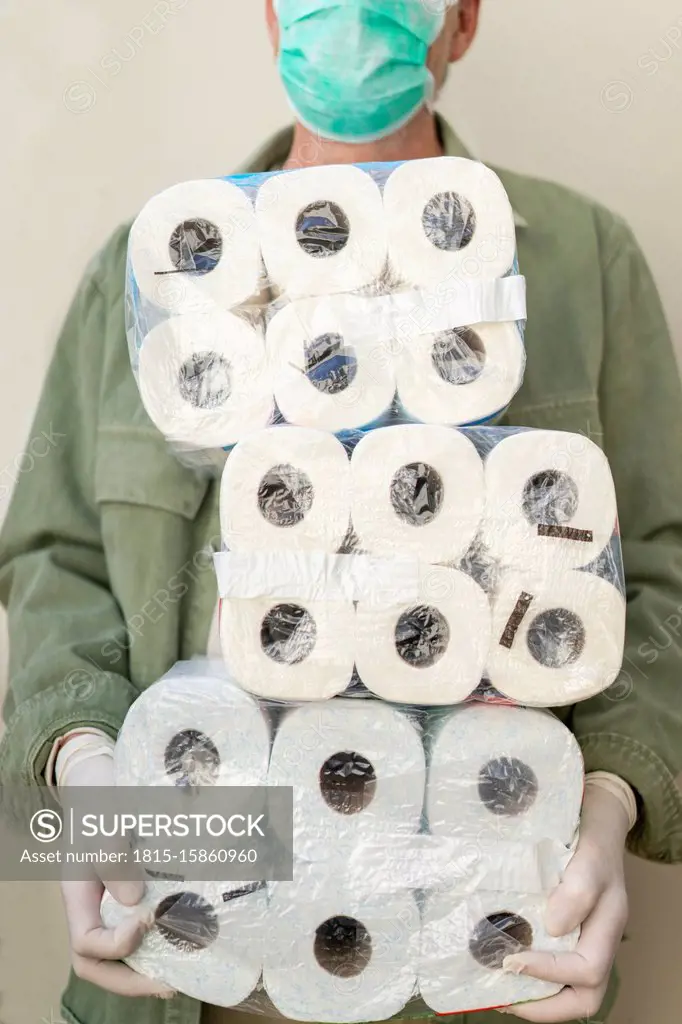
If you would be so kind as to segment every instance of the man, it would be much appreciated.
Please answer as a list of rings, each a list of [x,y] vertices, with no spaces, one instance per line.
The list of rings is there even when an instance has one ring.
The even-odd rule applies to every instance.
[[[633,851],[660,861],[682,860],[682,796],[675,781],[682,771],[682,701],[679,696],[680,650],[674,643],[653,651],[650,640],[679,617],[682,600],[682,409],[678,374],[656,290],[636,243],[624,223],[601,207],[552,184],[500,171],[516,214],[520,262],[529,284],[528,367],[525,384],[504,422],[583,433],[603,445],[610,459],[618,492],[628,595],[626,670],[611,692],[559,713],[582,745],[588,773],[579,848],[549,907],[548,928],[558,935],[583,926],[578,952],[555,957],[531,953],[508,958],[504,967],[565,985],[556,997],[506,1011],[523,1019],[541,1022],[604,1019],[614,999],[607,982],[627,917],[622,864],[627,834]],[[127,228],[118,231],[87,273],[68,316],[46,384],[34,429],[59,431],[67,439],[19,483],[4,529],[0,582],[12,634],[10,691],[5,706],[7,730],[0,752],[0,780],[68,785],[111,780],[110,746],[133,699],[178,659],[206,651],[216,598],[208,551],[218,535],[217,486],[176,463],[142,409],[127,358],[122,309]],[[297,122],[256,156],[250,170],[467,154],[450,127],[432,114],[431,101],[450,64],[464,56],[476,34],[480,0],[463,0],[442,10],[441,0],[266,0],[268,29]],[[101,885],[86,883],[64,887],[75,971],[64,998],[63,1017],[72,1024],[215,1024],[237,1016],[175,996],[166,987],[134,974],[118,960],[133,950],[148,925],[144,921],[112,932],[102,928],[98,910]],[[109,886],[121,902],[136,903],[140,887]],[[491,1024],[499,1015],[483,1013],[475,1021]]]

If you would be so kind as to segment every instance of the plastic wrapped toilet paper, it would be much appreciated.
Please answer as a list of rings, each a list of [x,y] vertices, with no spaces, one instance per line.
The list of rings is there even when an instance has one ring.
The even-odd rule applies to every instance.
[[[225,660],[233,677],[249,691],[276,700],[323,700],[343,692],[351,681],[354,664],[365,688],[388,701],[424,706],[453,704],[472,696],[484,678],[508,701],[542,707],[575,702],[603,690],[616,678],[623,655],[624,605],[620,552],[616,536],[586,570],[566,570],[558,547],[515,570],[516,550],[502,545],[491,524],[498,523],[507,544],[512,546],[517,510],[509,518],[503,495],[486,494],[483,456],[495,457],[508,441],[535,433],[488,428],[457,430],[441,425],[398,424],[369,431],[335,435],[308,428],[278,425],[250,435],[235,446],[224,469],[220,507],[223,549],[216,557],[222,608],[221,633]],[[572,436],[543,431],[550,446]],[[533,537],[532,543],[564,543],[549,535]],[[572,535],[568,535],[568,561],[573,556]]]
[[[268,786],[293,786],[294,804],[294,855],[300,862],[336,865],[337,878],[342,872],[350,849],[360,840],[381,837],[390,843],[392,837],[415,834],[420,827],[425,785],[425,759],[420,731],[414,721],[404,712],[375,701],[345,698],[291,710],[280,723],[273,745],[268,776]]]
[[[416,421],[454,425],[479,422],[493,417],[508,405],[522,383],[525,364],[525,351],[520,331],[515,321],[481,324],[424,334],[408,339],[400,346],[396,364],[396,376],[399,403],[404,415]]]
[[[485,502],[483,466],[474,445],[464,434],[441,426],[409,424],[382,428],[365,435],[354,449],[351,461],[351,514],[360,549],[379,555],[409,554],[429,563],[455,562],[466,552],[477,533]]]
[[[477,281],[503,277],[510,272],[514,264],[516,247],[513,211],[503,186],[496,174],[483,164],[462,158],[447,157],[407,162],[397,167],[389,177],[384,190],[384,197],[389,243],[389,261],[393,276],[410,285],[430,288],[449,278],[455,277]]]
[[[480,586],[470,577],[455,569],[437,566],[421,566],[419,600],[408,603],[379,603],[375,601],[358,601],[356,622],[356,669],[366,688],[385,700],[421,705],[440,705],[456,703],[470,696],[479,684],[483,673],[491,638],[491,620],[489,600]]]
[[[554,941],[545,935],[542,925],[547,895],[559,882],[575,847],[583,781],[581,753],[571,733],[549,712],[487,703],[432,709],[390,705],[355,686],[342,698],[303,703],[251,699],[208,659],[180,663],[132,705],[115,752],[115,777],[118,785],[258,785],[292,798],[291,823],[272,813],[272,842],[291,855],[291,881],[275,881],[282,865],[259,860],[261,879],[201,882],[150,872],[144,900],[130,909],[104,895],[101,918],[111,928],[132,914],[154,923],[127,964],[199,1001],[269,1017],[275,1012],[296,1021],[358,1022],[424,1015],[424,1000],[433,1013],[473,1010],[548,994],[548,990],[499,969],[505,956],[523,949],[571,950],[576,936]],[[268,723],[275,728],[270,749]]]
[[[266,778],[270,746],[270,729],[265,714],[257,702],[232,682],[191,663],[180,663],[167,676],[144,691],[130,708],[117,739],[114,758],[116,784],[120,786],[262,786]]]
[[[126,329],[132,369],[151,418],[185,463],[219,474],[226,451],[241,437],[280,421],[340,433],[396,421],[458,425],[487,421],[501,412],[521,382],[524,364],[523,333],[527,309],[524,278],[517,271],[513,217],[502,186],[493,172],[477,162],[445,157],[423,161],[311,167],[184,183],[162,193],[147,204],[130,232],[126,279]],[[199,349],[191,338],[199,324],[167,327],[168,317],[223,314],[213,338],[207,327]],[[267,324],[268,371],[261,373],[262,339],[253,337]],[[176,359],[174,336],[190,336]],[[226,319],[230,312],[242,321],[240,330]]]
[[[229,672],[248,691],[270,699],[298,701],[325,700],[345,690],[351,681],[354,659],[353,648],[349,638],[354,635],[355,613],[352,601],[261,598],[228,598],[220,601],[220,637],[224,660]]]
[[[584,436],[557,431],[525,430],[506,437],[493,448],[485,462],[487,505],[482,538],[491,555],[507,566],[526,570],[535,567],[570,569],[590,564],[607,546],[616,527],[617,517],[615,490],[609,464],[601,449]]]
[[[266,179],[259,189],[256,201],[256,214],[265,266],[271,286],[292,298],[356,291],[376,285],[385,270],[387,247],[385,220],[381,194],[378,186],[369,174],[357,167],[349,165],[314,167],[273,175]]]
[[[493,600],[492,639],[487,666],[487,674],[493,686],[503,695],[521,704],[550,707],[576,703],[603,691],[614,682],[623,663],[626,603],[616,587],[598,576],[577,570],[546,576],[543,580],[520,573],[504,575]]]
[[[162,982],[191,997],[212,1005],[232,1007],[247,999],[256,987],[261,976],[267,909],[267,894],[263,882],[191,883],[154,882],[149,884],[142,902],[135,907],[124,907],[107,894],[103,898],[101,913],[104,924],[112,928],[128,917],[152,912],[156,924],[146,935],[140,948],[125,960],[135,971]]]
[[[583,762],[580,749],[572,733],[556,718],[548,712],[517,707],[470,704],[447,712],[433,714],[427,724],[428,774],[426,797],[426,813],[429,829],[433,834],[461,839],[473,838],[494,854],[495,845],[508,841],[540,842],[553,839],[569,847],[577,830],[583,791]]]
[[[389,339],[373,335],[367,328],[369,299],[345,295],[320,299],[301,300],[290,304],[275,314],[267,329],[267,345],[277,406],[288,423],[336,432],[368,426],[387,416],[395,394],[395,377],[390,356]]]
[[[262,262],[254,211],[250,199],[239,187],[228,181],[218,179],[182,183],[166,190],[149,201],[132,225],[129,243],[129,260],[137,287],[143,296],[169,313],[193,312],[235,307],[259,292]]]
[[[545,998],[558,992],[562,987],[526,976],[506,973],[501,969],[505,957],[528,950],[556,953],[572,951],[577,945],[578,931],[559,938],[548,936],[543,922],[546,906],[546,896],[494,892],[463,895],[453,892],[428,894],[423,914],[419,984],[422,997],[428,1006],[437,1013],[453,1013],[500,1007],[519,1002]]]
[[[208,449],[231,446],[244,434],[266,427],[272,418],[274,407],[262,333],[238,316],[223,310],[215,310],[211,313],[189,314],[164,321],[151,330],[143,341],[139,356],[139,387],[144,407],[155,426],[171,440],[179,444]]]
[[[261,431],[241,441],[231,453],[223,472],[220,501],[222,538],[226,547],[233,551],[263,551],[274,550],[335,552],[340,548],[348,531],[350,516],[350,468],[347,453],[339,441],[322,431],[280,426]]]
[[[358,897],[352,890],[343,888],[333,876],[319,877],[317,872],[312,872],[302,883],[278,883],[271,898],[263,977],[265,989],[279,1012],[294,1020],[332,1022],[356,1022],[385,1020],[403,1009],[416,990],[420,926],[419,910],[411,893]]]

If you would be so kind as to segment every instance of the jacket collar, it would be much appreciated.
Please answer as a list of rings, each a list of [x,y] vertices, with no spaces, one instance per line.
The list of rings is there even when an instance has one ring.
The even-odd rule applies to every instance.
[[[289,154],[293,140],[293,126],[289,125],[272,136],[250,157],[242,168],[242,173],[252,173],[272,171],[282,166]],[[436,118],[444,149],[446,155],[471,159],[477,159],[461,140],[449,123],[441,115],[437,114]],[[527,221],[517,210],[513,210],[516,227],[524,228],[528,227]]]

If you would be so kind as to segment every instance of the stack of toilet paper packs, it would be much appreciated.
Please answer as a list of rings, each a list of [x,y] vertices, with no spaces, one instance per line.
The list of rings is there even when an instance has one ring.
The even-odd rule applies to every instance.
[[[505,956],[528,948],[556,952],[575,948],[577,934],[555,938],[543,928],[546,903],[575,847],[583,787],[582,757],[574,737],[546,708],[576,703],[609,687],[619,672],[623,653],[625,606],[613,480],[603,452],[585,437],[567,433],[481,426],[507,407],[523,376],[524,283],[517,270],[513,213],[496,174],[477,162],[444,158],[396,165],[325,167],[180,185],[151,200],[134,225],[128,251],[128,331],[132,363],[148,415],[181,455],[221,468],[221,551],[215,556],[224,665],[182,665],[146,691],[129,712],[116,748],[116,777],[120,785],[261,785],[293,787],[294,869],[291,882],[194,884],[189,880],[150,879],[145,901],[157,922],[130,965],[206,1002],[307,1021],[354,1022],[461,1012],[546,997],[558,987],[502,971]],[[130,912],[106,898],[102,914],[111,924]]]

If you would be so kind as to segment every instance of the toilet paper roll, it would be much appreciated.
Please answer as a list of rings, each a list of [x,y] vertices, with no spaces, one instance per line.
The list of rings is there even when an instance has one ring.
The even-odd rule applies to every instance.
[[[555,431],[531,430],[511,435],[499,442],[486,458],[485,471],[487,498],[482,537],[492,556],[507,566],[528,569],[534,566],[555,566],[566,569],[588,565],[601,553],[608,543],[616,526],[617,511],[614,484],[606,456],[595,444],[582,435]]]
[[[227,1007],[238,1005],[253,992],[260,978],[263,960],[263,943],[266,926],[267,896],[264,883],[227,882],[223,883],[171,882],[156,882],[149,884],[142,902],[135,907],[125,907],[105,893],[100,913],[105,926],[113,928],[129,917],[152,912],[156,925],[146,934],[140,948],[125,960],[137,972],[164,983],[184,994],[208,1004]]]
[[[484,591],[472,578],[457,570],[436,566],[421,566],[419,601],[390,605],[361,600],[357,605],[356,628],[356,666],[358,674],[367,688],[385,700],[421,705],[451,704],[465,699],[477,688],[483,674],[491,638],[491,617],[489,601]]]
[[[143,342],[139,358],[139,387],[144,407],[156,427],[170,440],[195,447],[226,447],[232,445],[243,435],[267,426],[272,420],[274,410],[271,383],[267,370],[263,335],[239,317],[226,311],[216,310],[211,314],[201,313],[171,318],[152,329]]]
[[[570,731],[549,712],[515,707],[471,704],[446,714],[432,715],[427,726],[428,776],[426,796],[426,812],[430,831],[437,835],[461,839],[474,838],[484,847],[506,841],[524,841],[535,844],[554,839],[568,846],[573,840],[578,824],[583,791],[583,763],[580,748]]]
[[[384,212],[380,189],[367,173],[357,167],[345,165],[307,168],[272,176],[261,185],[256,202],[256,212],[263,254],[269,281],[277,290],[293,298],[359,290],[375,284],[384,272],[387,250]]]
[[[496,892],[462,896],[454,892],[429,894],[423,913],[419,983],[422,998],[431,1009],[438,1013],[452,1013],[499,1007],[513,1003],[545,998],[558,992],[562,986],[519,975],[503,972],[502,965],[506,956],[530,950],[553,953],[570,952],[576,948],[578,931],[558,938],[548,935],[543,923],[547,897]]]
[[[456,425],[479,422],[489,419],[506,407],[521,386],[525,364],[525,351],[519,328],[514,322],[481,324],[421,335],[408,340],[401,346],[396,365],[396,374],[399,403],[405,415],[420,422]]]
[[[324,432],[296,427],[276,426],[243,439],[231,453],[222,476],[220,504],[222,538],[226,547],[233,551],[312,551],[335,552],[342,546],[350,522],[350,468],[347,454],[341,442]]]
[[[571,704],[588,698],[606,689],[616,678],[622,665],[625,624],[625,600],[613,585],[597,576],[579,570],[558,574],[540,584],[521,573],[505,576],[493,600],[492,637],[487,673],[491,683],[501,694],[522,704],[547,707]]]
[[[146,689],[130,708],[117,739],[114,758],[116,784],[120,786],[184,786],[189,785],[262,786],[266,777],[270,745],[269,725],[257,702],[237,686],[223,679],[189,673],[166,678]]]
[[[263,977],[265,988],[276,1008],[286,1017],[301,1021],[355,1022],[384,1020],[399,1012],[415,992],[420,928],[418,908],[412,894],[359,897],[350,890],[345,890],[331,877],[318,884],[311,878],[299,885],[277,885],[271,899]]]
[[[375,554],[391,556],[399,552],[432,563],[457,561],[469,547],[477,533],[484,506],[484,480],[482,463],[474,446],[463,434],[442,426],[409,424],[382,428],[364,436],[354,450],[351,461],[351,513],[360,548]]]
[[[395,381],[388,339],[374,336],[367,331],[369,300],[354,296],[337,296],[321,300],[300,300],[285,307],[272,318],[267,331],[267,344],[276,402],[284,418],[291,423],[335,432],[372,425],[388,414],[395,394]]]
[[[289,712],[280,725],[273,745],[268,776],[268,786],[293,786],[294,810],[294,855],[299,862],[334,864],[336,876],[340,875],[350,849],[360,840],[415,834],[420,827],[425,785],[425,762],[420,732],[412,719],[405,713],[373,700],[356,697],[311,705]]]
[[[390,266],[394,276],[412,286],[433,287],[447,278],[455,277],[477,281],[503,277],[512,269],[516,250],[514,216],[505,190],[496,174],[481,163],[457,157],[440,158],[405,162],[390,175],[384,190],[384,205],[388,229]]]
[[[143,209],[131,228],[129,243],[129,259],[140,294],[170,313],[209,311],[216,307],[227,308],[237,306],[259,292],[262,264],[254,210],[248,196],[232,182],[217,179],[186,182],[175,186],[154,197]]]
[[[243,599],[222,599],[220,607],[220,635],[224,660],[231,675],[247,690],[262,697],[278,700],[325,700],[345,690],[351,680],[354,660],[352,639],[354,631],[355,613],[352,601],[313,601],[301,598],[282,600],[265,598]]]

